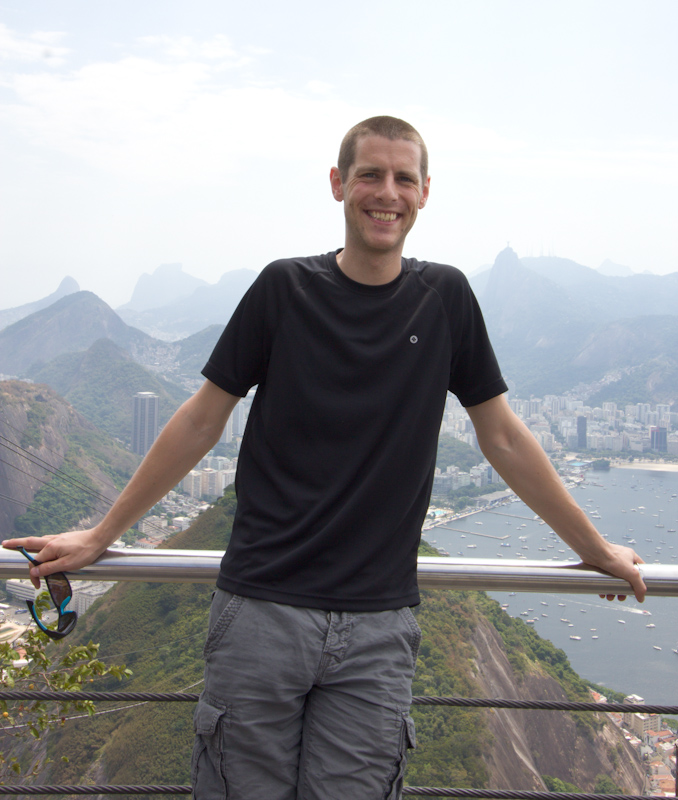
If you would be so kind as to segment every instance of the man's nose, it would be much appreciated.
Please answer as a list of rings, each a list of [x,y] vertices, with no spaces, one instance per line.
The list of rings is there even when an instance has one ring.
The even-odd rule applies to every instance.
[[[385,202],[391,202],[397,199],[397,185],[394,176],[390,175],[385,175],[378,188],[376,195],[377,197]]]

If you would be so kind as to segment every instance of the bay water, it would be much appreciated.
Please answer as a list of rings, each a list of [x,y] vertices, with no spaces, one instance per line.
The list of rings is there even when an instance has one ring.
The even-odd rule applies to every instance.
[[[512,616],[535,621],[531,623],[539,634],[566,652],[574,669],[583,677],[625,694],[638,694],[651,704],[678,705],[678,635],[678,598],[649,597],[640,605],[632,595],[623,602],[600,599],[597,595],[546,594],[493,592],[491,596],[507,606],[506,611]],[[583,483],[571,490],[573,496],[602,534],[612,542],[629,545],[648,563],[678,564],[678,471],[613,468],[608,471],[589,471]],[[520,501],[441,524],[424,532],[424,539],[453,557],[514,559],[523,554],[528,560],[579,561],[575,553]]]

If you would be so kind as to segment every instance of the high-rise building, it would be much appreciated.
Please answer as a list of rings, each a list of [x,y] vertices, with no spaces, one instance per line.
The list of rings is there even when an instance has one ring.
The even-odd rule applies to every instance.
[[[142,456],[146,454],[157,437],[158,431],[158,415],[159,397],[153,392],[139,392],[134,395],[132,451]]]
[[[663,453],[667,453],[667,429],[664,427],[651,427],[650,431],[651,445],[650,443],[651,450]]]
[[[585,416],[577,416],[577,449],[582,450],[587,448],[587,420]]]
[[[238,436],[242,436],[245,428],[245,411],[243,403],[238,403],[234,408],[231,416],[233,423],[233,435]]]

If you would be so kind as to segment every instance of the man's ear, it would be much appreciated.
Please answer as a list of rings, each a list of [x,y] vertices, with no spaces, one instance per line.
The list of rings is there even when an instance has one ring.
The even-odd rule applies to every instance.
[[[428,199],[430,187],[430,176],[428,176],[424,185],[418,208],[421,209],[420,210],[424,208]]]
[[[343,186],[341,176],[338,167],[332,167],[330,171],[330,179],[333,197],[339,202],[344,201]]]

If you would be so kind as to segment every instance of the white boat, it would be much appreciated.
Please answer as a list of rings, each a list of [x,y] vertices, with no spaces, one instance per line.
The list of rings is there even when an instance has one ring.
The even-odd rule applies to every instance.
[[[654,649],[660,651],[663,649],[659,646],[654,645],[653,648]]]
[[[580,639],[581,641],[581,637],[576,635],[572,635],[571,634],[570,639],[579,641]]]
[[[651,624],[646,625],[646,628],[654,628],[657,626],[653,623],[649,623]]]

